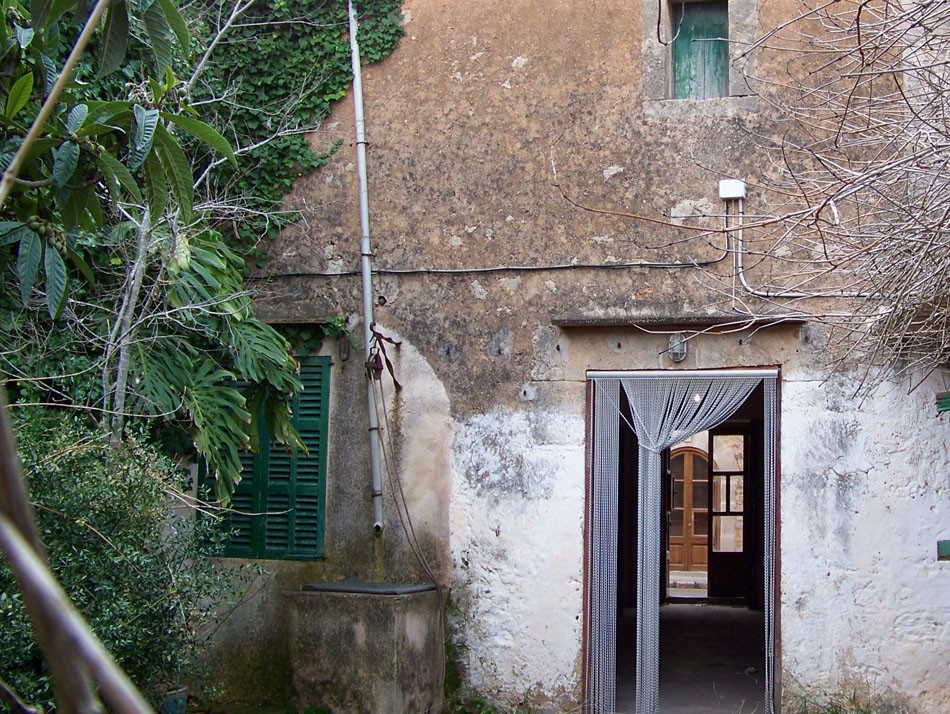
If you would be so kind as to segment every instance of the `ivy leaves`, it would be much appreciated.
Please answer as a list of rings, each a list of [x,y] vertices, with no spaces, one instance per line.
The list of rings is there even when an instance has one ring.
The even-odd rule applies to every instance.
[[[210,96],[236,95],[217,125],[226,126],[246,146],[256,146],[241,163],[239,170],[218,172],[218,188],[239,191],[259,209],[271,212],[298,179],[323,165],[339,144],[315,151],[301,130],[314,127],[329,115],[333,103],[346,95],[352,79],[346,2],[259,0],[242,19],[242,27],[234,29],[226,51],[218,54],[205,73]],[[366,62],[373,62],[390,55],[403,33],[401,0],[365,0],[356,6],[360,16],[359,42]],[[276,232],[289,218],[271,215],[268,220],[245,220],[236,229],[247,246],[254,246],[265,231]]]

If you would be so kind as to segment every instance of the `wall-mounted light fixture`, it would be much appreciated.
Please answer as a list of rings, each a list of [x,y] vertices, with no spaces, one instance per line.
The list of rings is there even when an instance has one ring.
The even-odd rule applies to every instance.
[[[676,363],[682,362],[687,357],[687,343],[686,339],[682,333],[675,333],[670,336],[669,343],[668,354],[671,360]]]

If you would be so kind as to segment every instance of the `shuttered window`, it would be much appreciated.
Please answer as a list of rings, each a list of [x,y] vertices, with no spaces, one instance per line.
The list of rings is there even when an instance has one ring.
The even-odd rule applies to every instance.
[[[222,554],[226,557],[313,560],[323,557],[324,544],[329,380],[330,359],[326,357],[305,357],[300,360],[303,391],[293,402],[293,422],[309,453],[290,452],[283,446],[272,442],[266,432],[265,419],[260,419],[260,450],[256,453],[242,453],[242,478],[232,497],[232,507],[224,525],[232,534]]]
[[[728,96],[729,78],[728,23],[728,6],[726,2],[711,1],[701,2],[673,3],[671,13],[675,40],[672,45],[673,83],[673,97],[677,99],[702,99]]]

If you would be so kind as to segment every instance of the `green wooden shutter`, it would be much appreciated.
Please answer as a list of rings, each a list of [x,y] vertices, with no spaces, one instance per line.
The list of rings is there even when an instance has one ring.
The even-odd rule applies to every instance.
[[[309,362],[302,362],[301,375],[303,390],[298,398],[295,413],[297,429],[308,450],[307,454],[296,455],[292,496],[293,504],[290,552],[297,558],[322,556],[324,547],[326,479],[329,384],[329,357],[318,358],[309,358]]]
[[[272,441],[266,431],[266,419],[260,419],[260,453],[242,452],[242,480],[232,496],[232,509],[224,526],[233,531],[223,555],[227,557],[284,559],[317,559],[322,557],[324,547],[329,381],[330,358],[326,357],[301,358],[301,380],[304,389],[294,401],[292,420],[309,453],[287,451],[286,447]]]
[[[300,377],[304,388],[293,403],[293,423],[309,452],[289,452],[284,446],[266,441],[267,474],[266,497],[261,557],[272,558],[312,559],[323,556],[325,510],[324,505],[326,486],[326,437],[328,426],[329,370],[330,362],[328,357],[302,357]]]
[[[261,455],[242,450],[240,457],[242,468],[242,479],[233,492],[230,508],[222,526],[231,533],[223,555],[227,557],[254,557],[253,544],[255,540],[255,531],[259,531],[261,518],[259,514],[260,500],[256,492],[260,487],[259,464]]]
[[[672,8],[673,32],[676,33],[672,48],[673,74],[673,97],[679,99],[702,99],[728,96],[729,72],[728,33],[728,6],[726,2],[711,1],[707,2],[675,3]]]

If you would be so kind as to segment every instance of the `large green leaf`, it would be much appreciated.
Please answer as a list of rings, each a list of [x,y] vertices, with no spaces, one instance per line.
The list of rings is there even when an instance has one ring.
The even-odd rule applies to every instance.
[[[297,386],[292,380],[289,384],[280,383],[279,373],[294,370],[294,359],[286,352],[286,340],[272,327],[255,319],[230,322],[227,333],[230,340],[229,351],[233,356],[235,369],[241,377],[257,382],[269,381],[278,387]]]
[[[43,244],[39,236],[31,230],[20,238],[17,267],[21,299],[24,305],[28,304],[29,298],[32,292],[38,268],[40,264],[43,250]]]
[[[160,76],[164,75],[166,68],[170,67],[172,62],[172,50],[171,41],[172,37],[168,22],[160,4],[152,3],[145,12],[142,18],[149,41],[149,45],[154,55],[157,70],[156,74]]]
[[[85,121],[90,110],[86,104],[78,104],[72,108],[68,115],[66,123],[66,132],[73,133],[78,131]]]
[[[128,160],[128,167],[132,172],[142,165],[146,157],[150,153],[159,118],[159,111],[155,109],[147,109],[139,104],[134,105],[135,130]]]
[[[90,285],[95,285],[97,282],[96,277],[89,266],[79,253],[67,245],[66,251],[69,261],[75,266]]]
[[[120,0],[110,6],[103,31],[102,49],[100,59],[99,77],[106,76],[120,67],[126,55],[129,36],[128,8],[124,0]]]
[[[0,246],[8,245],[14,243],[19,242],[22,236],[22,231],[28,231],[29,229],[26,225],[18,221],[0,221]]]
[[[52,173],[52,184],[54,188],[60,188],[66,185],[78,165],[80,150],[78,144],[72,141],[65,141],[55,153],[54,163]]]
[[[52,25],[65,14],[72,11],[77,7],[77,0],[52,0],[50,7],[48,19],[49,25]]]
[[[146,200],[153,225],[160,219],[165,210],[167,199],[168,187],[161,163],[155,154],[150,153],[146,158],[144,165]]]
[[[85,212],[80,214],[80,225],[89,233],[95,233],[97,229],[103,226],[104,222],[104,216],[102,212],[102,207],[99,196],[95,190],[84,190],[78,193],[84,198]]]
[[[124,124],[128,122],[128,116],[131,111],[128,101],[88,101],[89,113],[86,120],[86,125],[99,123],[119,125]]]
[[[30,10],[31,22],[34,27],[39,28],[44,26],[51,6],[51,0],[31,0],[30,5]]]
[[[7,118],[12,119],[25,107],[28,102],[34,86],[34,79],[32,71],[28,71],[15,82],[11,88],[6,103],[4,113]]]
[[[251,414],[247,411],[245,399],[235,384],[233,374],[221,368],[210,358],[197,365],[193,362],[190,366],[190,379],[183,393],[184,403],[194,427],[193,434],[197,452],[206,462],[216,477],[216,494],[223,503],[227,503],[234,488],[241,478],[241,467],[239,449],[246,447],[249,443],[248,429],[251,422]]]
[[[195,356],[191,353],[186,342],[177,337],[170,336],[162,340],[136,343],[130,354],[130,371],[136,375],[135,395],[143,412],[155,415],[171,415],[180,413],[182,406],[182,393],[191,378],[191,363]]]
[[[66,301],[67,274],[65,264],[58,250],[48,245],[45,251],[46,299],[48,312],[53,319],[57,319],[61,313]]]
[[[192,214],[194,194],[194,182],[191,165],[184,153],[176,141],[163,126],[159,125],[156,130],[155,135],[156,150],[173,194],[177,200],[182,218],[185,222],[190,222]]]
[[[209,125],[199,120],[179,114],[163,113],[162,117],[174,124],[225,156],[235,166],[237,165],[236,158],[230,143],[219,133]]]
[[[166,19],[170,27],[174,33],[180,45],[186,58],[190,52],[190,34],[186,23],[173,0],[159,0]]]
[[[207,247],[196,243],[191,246],[191,254],[202,263],[219,271],[223,271],[227,269],[227,263],[221,255],[216,251]]]
[[[58,76],[59,71],[52,59],[44,54],[40,54],[40,59],[45,72],[45,85],[43,91],[44,97],[48,96]]]
[[[136,203],[142,203],[142,195],[138,185],[131,173],[125,166],[107,151],[104,151],[95,157],[100,169],[106,177],[112,181],[117,182]]]
[[[21,49],[27,48],[32,42],[35,35],[35,30],[31,27],[22,27],[18,25],[15,25],[16,34],[18,43]]]

